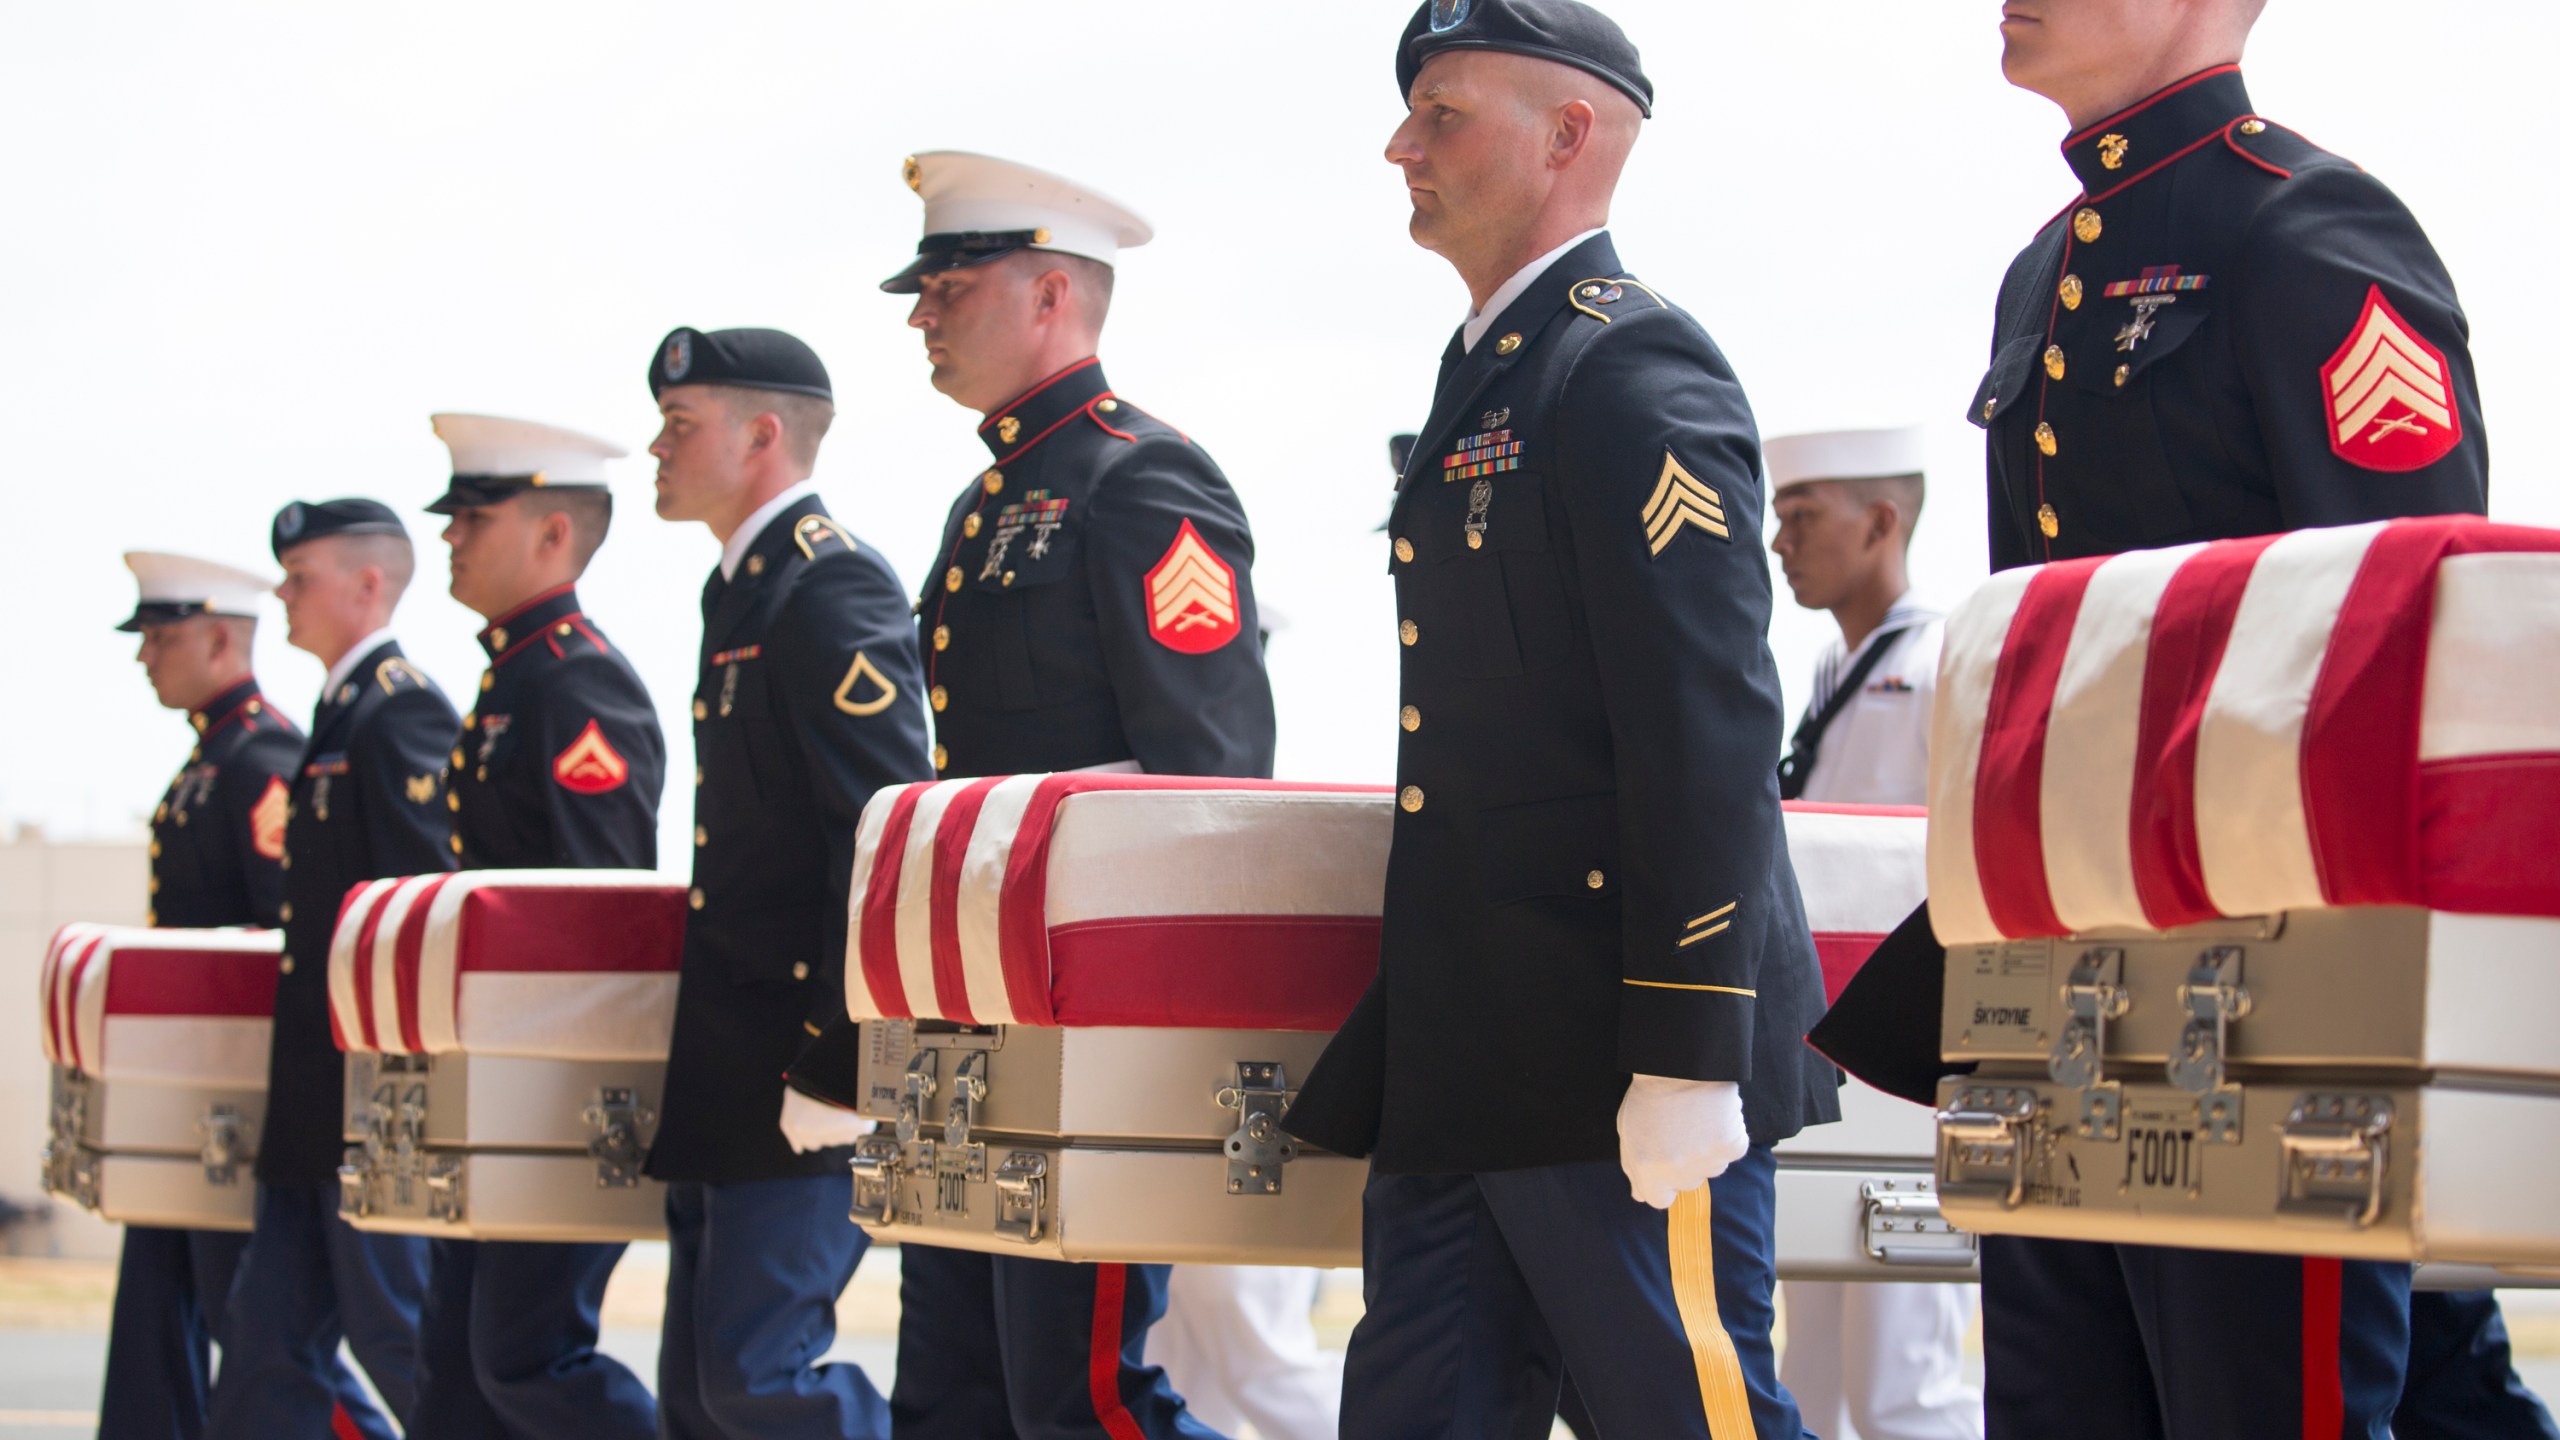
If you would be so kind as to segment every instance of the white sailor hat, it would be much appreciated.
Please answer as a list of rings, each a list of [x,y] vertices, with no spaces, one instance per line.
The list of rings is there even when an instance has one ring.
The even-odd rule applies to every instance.
[[[134,613],[115,628],[134,633],[146,625],[172,623],[199,615],[215,615],[257,618],[261,599],[273,590],[273,579],[210,560],[166,552],[130,551],[121,557],[137,579],[138,601]]]
[[[1894,428],[1816,432],[1776,438],[1764,441],[1763,454],[1772,495],[1796,485],[1829,480],[1846,480],[1918,475],[1925,470],[1923,427],[1910,426]]]
[[[923,276],[988,262],[1026,248],[1072,254],[1113,266],[1121,250],[1143,245],[1153,238],[1152,226],[1129,207],[1089,187],[1044,170],[995,157],[963,151],[932,151],[910,156],[904,163],[904,179],[925,201],[924,236],[911,263],[880,285],[887,293],[916,294]]]
[[[529,488],[606,489],[605,462],[624,457],[628,452],[611,442],[560,427],[528,421],[476,414],[440,413],[430,417],[435,433],[451,451],[453,474],[448,492],[426,508],[430,513],[449,514],[458,509],[496,504]]]

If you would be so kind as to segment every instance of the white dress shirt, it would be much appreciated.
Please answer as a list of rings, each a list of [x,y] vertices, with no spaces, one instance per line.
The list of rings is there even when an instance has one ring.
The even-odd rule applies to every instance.
[[[1469,353],[1505,309],[1541,277],[1570,250],[1605,231],[1605,226],[1582,232],[1528,264],[1508,279],[1490,296],[1482,309],[1470,314],[1461,328],[1462,348]]]
[[[319,696],[323,703],[327,703],[348,679],[357,665],[366,657],[395,638],[392,628],[386,626],[369,634],[332,664],[325,677]]]
[[[815,480],[804,480],[782,491],[750,514],[724,544],[720,567],[724,579],[733,580],[748,551],[764,529],[782,512],[815,492]]]

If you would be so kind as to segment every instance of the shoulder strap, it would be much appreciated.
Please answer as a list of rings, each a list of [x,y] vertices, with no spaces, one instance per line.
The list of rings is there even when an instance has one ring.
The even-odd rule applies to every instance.
[[[1799,800],[1819,757],[1820,742],[1832,722],[1861,689],[1866,678],[1889,650],[1897,645],[1900,637],[1924,622],[1914,618],[1895,628],[1880,630],[1818,710],[1809,709],[1791,737],[1789,751],[1778,766],[1781,800]]]

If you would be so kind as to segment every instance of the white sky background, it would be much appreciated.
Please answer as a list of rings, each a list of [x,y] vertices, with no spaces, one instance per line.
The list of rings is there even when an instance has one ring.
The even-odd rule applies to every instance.
[[[264,566],[268,518],[284,500],[368,493],[409,511],[422,571],[397,624],[407,648],[465,709],[481,666],[474,617],[445,597],[431,500],[450,468],[426,415],[475,409],[589,428],[640,452],[655,428],[644,367],[671,326],[779,325],[809,339],[831,366],[841,412],[818,471],[833,510],[913,583],[928,569],[949,499],[985,460],[969,415],[932,391],[901,301],[874,288],[912,252],[921,216],[898,162],[920,148],[979,148],[1064,170],[1148,213],[1160,240],[1125,257],[1104,356],[1116,388],[1205,443],[1243,493],[1258,535],[1257,585],[1291,625],[1272,645],[1284,776],[1383,781],[1393,767],[1396,647],[1386,566],[1384,437],[1422,420],[1438,353],[1467,303],[1452,272],[1405,237],[1403,190],[1379,152],[1403,109],[1391,78],[1402,0],[1218,3],[562,3],[0,4],[0,396],[6,396],[0,606],[18,627],[0,738],[0,815],[67,836],[132,834],[190,743],[132,665],[123,548],[172,548]],[[1614,0],[1660,96],[1612,223],[1630,268],[1704,321],[1740,371],[1766,433],[1920,419],[1931,426],[1932,493],[1917,557],[1924,592],[1958,599],[1984,568],[1980,439],[1960,418],[1985,362],[1995,282],[2037,225],[2073,196],[2058,112],[1999,78],[1996,0]],[[2494,513],[2555,524],[2552,313],[2549,61],[2560,49],[2560,9],[2545,0],[2274,0],[2249,59],[2255,104],[2385,178],[2427,224],[2467,301],[2495,461]],[[686,864],[688,718],[709,534],[654,519],[645,455],[618,466],[618,525],[582,593],[655,692],[671,748],[662,859]],[[282,644],[280,612],[260,633],[260,677],[278,702],[307,715],[320,666]],[[1780,584],[1774,641],[1794,709],[1830,622],[1795,610]]]

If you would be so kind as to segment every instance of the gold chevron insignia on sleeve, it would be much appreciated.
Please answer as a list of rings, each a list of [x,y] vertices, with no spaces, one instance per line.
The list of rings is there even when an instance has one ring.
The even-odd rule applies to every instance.
[[[897,687],[861,651],[857,651],[850,667],[833,696],[836,707],[845,713],[857,717],[866,717],[878,714],[893,704],[898,695]],[[855,694],[867,678],[876,693],[872,698],[858,699]]]
[[[425,804],[433,800],[437,789],[436,777],[432,773],[408,778],[405,783],[407,797],[412,803]]]
[[[816,545],[830,541],[843,544],[848,550],[855,548],[852,540],[834,525],[828,517],[813,514],[801,518],[794,526],[794,539],[806,559],[814,561],[817,557]]]
[[[1733,901],[1688,922],[1684,937],[1677,942],[1679,946],[1684,947],[1707,939],[1730,928],[1734,913],[1738,908],[1738,901]]]
[[[1668,448],[1657,487],[1642,512],[1651,554],[1658,557],[1685,526],[1693,525],[1730,544],[1731,537],[1720,495],[1686,470]]]

